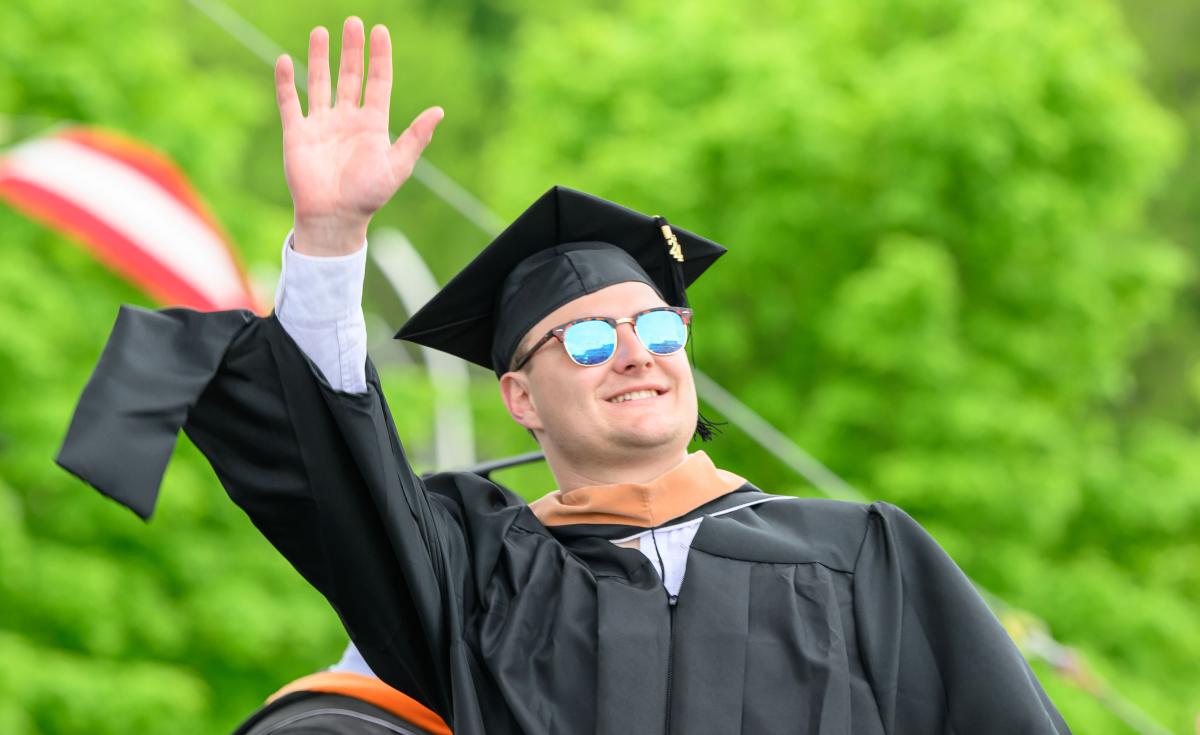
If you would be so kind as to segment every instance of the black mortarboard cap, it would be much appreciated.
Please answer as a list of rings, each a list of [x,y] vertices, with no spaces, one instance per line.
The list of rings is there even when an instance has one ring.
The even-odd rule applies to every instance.
[[[549,313],[571,300],[619,282],[640,281],[652,286],[670,305],[685,306],[685,288],[698,278],[725,249],[716,243],[667,224],[663,218],[645,215],[600,198],[557,185],[541,196],[405,324],[395,337],[453,354],[503,375],[525,333]]]

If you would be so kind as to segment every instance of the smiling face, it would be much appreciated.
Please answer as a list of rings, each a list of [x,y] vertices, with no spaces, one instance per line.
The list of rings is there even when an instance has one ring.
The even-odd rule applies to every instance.
[[[691,370],[684,350],[664,357],[649,352],[638,340],[631,323],[618,325],[616,353],[606,364],[584,368],[572,362],[559,340],[551,339],[536,352],[522,370],[501,376],[501,392],[513,420],[533,431],[549,460],[560,459],[581,467],[642,462],[650,456],[683,457],[696,425],[697,401]],[[527,333],[515,354],[522,355],[549,330],[571,320],[594,316],[624,318],[646,309],[667,304],[645,283],[628,282],[612,285],[569,302],[546,316]]]

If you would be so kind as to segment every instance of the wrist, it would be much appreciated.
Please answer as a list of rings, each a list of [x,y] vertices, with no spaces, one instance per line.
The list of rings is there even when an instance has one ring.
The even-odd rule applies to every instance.
[[[361,249],[366,236],[369,219],[349,221],[335,218],[306,219],[297,217],[294,222],[294,233],[292,246],[295,251],[305,255],[324,257],[349,255]]]

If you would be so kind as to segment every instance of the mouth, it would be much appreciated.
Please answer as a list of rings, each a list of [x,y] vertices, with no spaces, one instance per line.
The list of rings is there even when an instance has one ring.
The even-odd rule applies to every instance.
[[[655,398],[666,393],[666,389],[650,388],[644,388],[625,392],[608,399],[607,402],[611,404],[618,404],[644,401]]]

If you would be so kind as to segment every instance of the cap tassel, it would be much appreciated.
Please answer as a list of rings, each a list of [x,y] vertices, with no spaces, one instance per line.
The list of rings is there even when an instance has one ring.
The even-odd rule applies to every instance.
[[[677,306],[688,307],[683,266],[684,258],[681,245],[666,219],[658,214],[652,218],[660,228],[667,247],[665,251],[666,265],[675,293],[669,295]],[[721,433],[720,422],[713,422],[698,412],[694,436],[704,442],[711,441],[715,435]],[[693,365],[695,360],[693,351],[692,356]],[[688,348],[693,347],[694,342]]]
[[[688,306],[683,268],[684,257],[681,245],[666,218],[655,214],[654,221],[659,226],[666,244],[666,268],[670,275],[671,283],[675,293],[671,294],[673,305],[684,307]]]
[[[727,422],[716,422],[706,418],[703,414],[698,412],[697,423],[694,436],[704,442],[710,441],[718,434],[724,433],[719,427]]]

